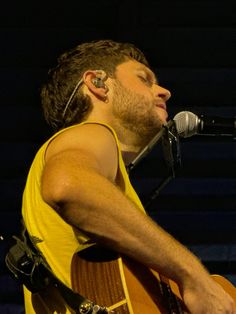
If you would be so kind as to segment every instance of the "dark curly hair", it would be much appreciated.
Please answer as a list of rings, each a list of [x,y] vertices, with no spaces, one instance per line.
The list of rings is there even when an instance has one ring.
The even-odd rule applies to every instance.
[[[93,106],[89,97],[85,95],[79,90],[77,91],[66,111],[65,115],[63,114],[67,102],[70,96],[78,82],[82,77],[84,72],[90,69],[92,70],[101,69],[105,71],[109,77],[113,77],[117,66],[129,59],[134,59],[148,66],[148,63],[143,53],[136,47],[132,44],[128,43],[121,43],[110,40],[99,40],[81,44],[70,50],[62,54],[58,59],[58,65],[48,71],[48,80],[41,90],[41,99],[45,118],[47,122],[53,129],[56,132],[61,129],[80,122],[84,119]]]

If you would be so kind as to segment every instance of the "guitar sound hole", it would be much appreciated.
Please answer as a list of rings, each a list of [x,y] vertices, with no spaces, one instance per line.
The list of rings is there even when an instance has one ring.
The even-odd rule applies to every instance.
[[[88,248],[82,251],[77,253],[79,256],[81,258],[87,261],[92,262],[104,262],[111,261],[117,259],[118,255],[113,251],[98,245],[94,245],[94,246]]]

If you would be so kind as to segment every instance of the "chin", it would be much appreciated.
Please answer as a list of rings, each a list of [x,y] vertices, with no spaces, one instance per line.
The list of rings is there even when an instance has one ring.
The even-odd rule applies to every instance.
[[[168,114],[161,114],[163,115],[159,115],[159,120],[163,126],[164,125],[168,122]]]
[[[166,124],[167,124],[168,120],[167,122],[167,117],[161,116],[159,115],[157,120],[157,124],[162,126]]]
[[[163,109],[159,109],[157,112],[157,116],[160,124],[160,121],[162,125],[166,124],[168,120],[168,113]]]

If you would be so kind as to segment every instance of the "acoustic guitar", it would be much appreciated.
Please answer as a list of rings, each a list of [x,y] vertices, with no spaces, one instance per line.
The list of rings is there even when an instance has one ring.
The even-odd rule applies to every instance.
[[[184,313],[185,308],[180,295],[178,287],[176,283],[137,262],[125,257],[119,257],[113,252],[92,247],[78,254],[75,254],[72,261],[72,287],[74,291],[83,295],[97,304],[107,307],[111,313],[118,314],[179,314]],[[236,289],[228,280],[221,276],[217,275],[212,275],[213,279],[223,287],[227,293],[229,293],[236,302]]]

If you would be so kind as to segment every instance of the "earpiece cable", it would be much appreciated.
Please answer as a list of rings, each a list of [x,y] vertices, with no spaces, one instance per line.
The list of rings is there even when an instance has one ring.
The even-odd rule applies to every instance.
[[[79,80],[70,96],[66,104],[65,108],[63,112],[63,119],[65,116],[65,114],[74,96],[78,89],[82,84],[83,82],[83,78],[80,80]]]

